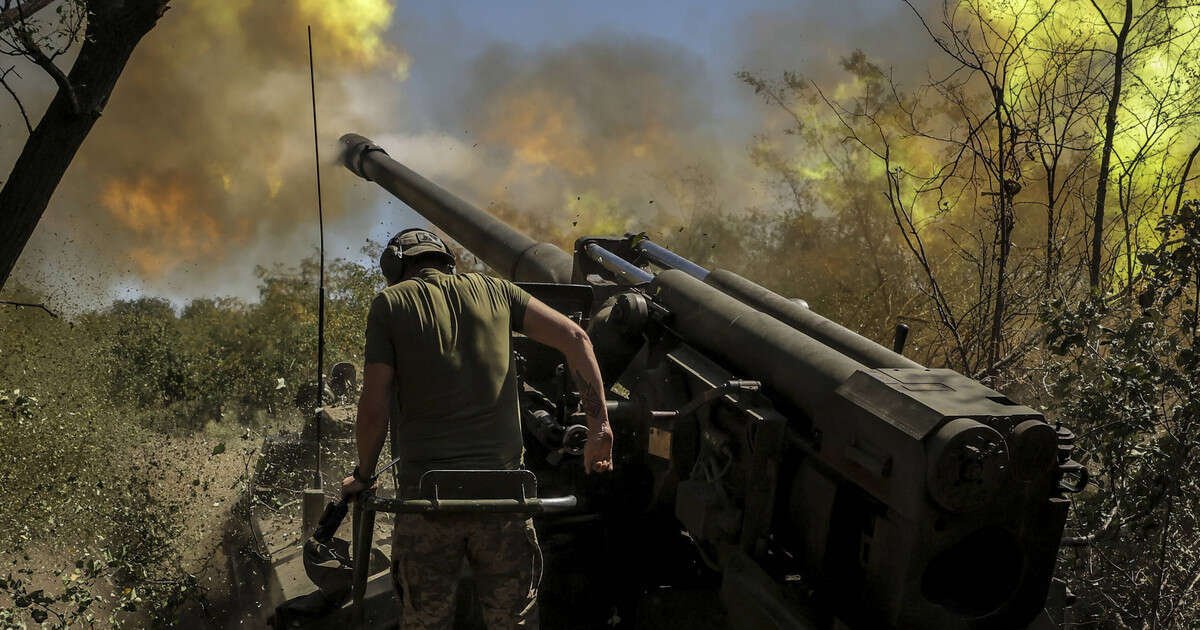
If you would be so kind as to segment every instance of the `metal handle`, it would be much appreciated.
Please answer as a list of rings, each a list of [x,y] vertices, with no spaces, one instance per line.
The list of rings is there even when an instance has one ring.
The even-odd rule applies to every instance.
[[[407,513],[451,512],[464,513],[517,513],[530,514],[555,512],[571,509],[577,505],[577,498],[573,496],[547,498],[515,499],[444,499],[435,501],[426,499],[381,499],[376,497],[373,491],[368,489],[359,494],[354,502],[353,519],[353,583],[352,590],[354,627],[362,627],[365,615],[363,603],[368,575],[376,512]]]
[[[904,349],[909,331],[909,325],[902,323],[896,325],[894,333],[893,344],[893,351],[897,354],[902,354]]]
[[[563,511],[573,508],[578,504],[575,496],[527,499],[523,502],[517,499],[440,499],[436,501],[428,499],[382,499],[372,496],[360,500],[366,510],[374,512],[405,513],[452,512],[467,513],[517,513],[536,514]]]
[[[672,419],[685,417],[699,409],[715,402],[727,394],[740,391],[745,392],[755,392],[761,390],[761,382],[752,380],[729,380],[722,384],[704,391],[678,409],[671,411],[651,411],[652,418],[661,419]]]

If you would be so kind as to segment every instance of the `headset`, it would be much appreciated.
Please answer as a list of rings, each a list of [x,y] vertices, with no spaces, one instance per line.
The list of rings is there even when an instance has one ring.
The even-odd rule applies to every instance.
[[[408,228],[398,233],[390,239],[381,254],[379,262],[380,268],[389,285],[399,283],[404,276],[404,259],[429,254],[439,254],[448,260],[453,274],[456,259],[454,255],[440,238],[435,234],[422,228]]]

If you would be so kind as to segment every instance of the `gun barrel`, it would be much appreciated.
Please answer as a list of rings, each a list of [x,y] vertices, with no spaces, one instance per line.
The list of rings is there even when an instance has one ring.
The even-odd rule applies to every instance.
[[[679,270],[665,270],[656,275],[652,283],[654,293],[673,313],[672,325],[689,340],[723,358],[746,374],[753,374],[813,417],[821,411],[821,406],[832,392],[857,371],[867,369],[863,365],[782,322]]]
[[[682,271],[778,320],[850,358],[872,368],[919,368],[923,366],[860,335],[814,312],[807,308],[737,274],[722,269],[708,270],[649,240],[639,239],[633,248],[652,262],[662,267]]]
[[[538,242],[414,172],[392,158],[381,148],[365,137],[355,134],[345,134],[341,139],[343,164],[352,172],[369,181],[374,181],[445,232],[498,273],[515,281],[568,283],[571,279],[572,259],[568,254],[550,243]]]
[[[893,351],[739,275],[723,269],[714,269],[703,279],[706,283],[735,298],[777,319],[835,350],[871,368],[920,368],[924,366]]]

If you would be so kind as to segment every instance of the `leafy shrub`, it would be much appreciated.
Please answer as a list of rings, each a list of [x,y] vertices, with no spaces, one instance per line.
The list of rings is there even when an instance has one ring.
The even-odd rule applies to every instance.
[[[1200,509],[1200,372],[1198,316],[1200,305],[1200,203],[1190,201],[1178,214],[1165,216],[1158,225],[1162,246],[1141,257],[1142,271],[1124,295],[1114,299],[1091,298],[1069,308],[1060,301],[1046,318],[1048,345],[1056,357],[1044,371],[1058,417],[1078,432],[1080,453],[1097,481],[1097,488],[1076,501],[1063,558],[1063,571],[1081,600],[1075,611],[1079,622],[1103,620],[1106,627],[1141,627],[1143,623],[1161,628],[1190,627],[1200,610],[1200,531],[1197,527]]]

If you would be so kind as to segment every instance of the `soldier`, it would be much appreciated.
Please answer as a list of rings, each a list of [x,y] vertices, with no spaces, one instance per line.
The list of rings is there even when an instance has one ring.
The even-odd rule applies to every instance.
[[[612,470],[612,432],[608,422],[600,372],[587,335],[578,325],[508,281],[476,273],[454,274],[454,256],[437,236],[423,229],[408,229],[391,238],[379,261],[389,286],[375,297],[367,319],[364,374],[356,427],[359,465],[343,483],[343,495],[356,495],[377,464],[392,406],[392,449],[402,460],[397,492],[411,497],[421,473],[434,469],[515,469],[523,464],[523,443],[510,341],[512,329],[563,352],[579,388],[590,431],[582,459],[587,473]],[[541,557],[532,520],[505,514],[397,514],[395,522],[392,558],[393,583],[404,604],[402,629],[450,628],[453,618],[453,596],[463,556],[471,563],[488,629],[537,628],[536,595],[541,575]]]

